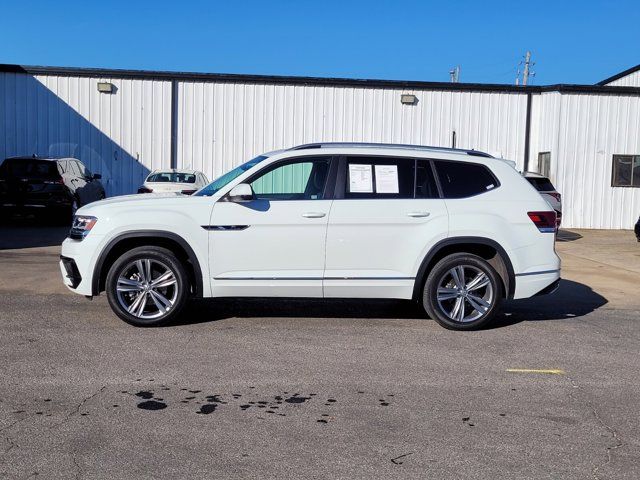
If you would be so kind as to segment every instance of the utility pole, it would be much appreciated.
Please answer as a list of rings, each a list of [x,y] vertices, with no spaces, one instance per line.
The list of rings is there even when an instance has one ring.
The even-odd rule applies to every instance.
[[[528,82],[528,78],[530,73],[530,63],[531,55],[530,51],[527,51],[525,57],[525,61],[523,75],[523,81],[521,85],[526,86]]]
[[[449,71],[450,77],[450,82],[453,83],[459,83],[460,66],[456,66],[456,67]]]
[[[531,52],[527,51],[524,59],[524,66],[522,74],[522,82],[520,82],[520,73],[521,75],[520,67],[523,63],[522,61],[519,63],[516,75],[515,85],[527,86],[529,78],[535,76],[535,72],[530,69],[536,64],[533,62],[531,62]]]

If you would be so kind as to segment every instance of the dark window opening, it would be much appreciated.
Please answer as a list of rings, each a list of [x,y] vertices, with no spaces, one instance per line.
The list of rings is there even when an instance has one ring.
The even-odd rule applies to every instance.
[[[444,197],[450,199],[470,197],[487,192],[494,189],[500,185],[488,168],[483,165],[456,161],[435,161],[436,169],[443,193]]]
[[[640,187],[640,155],[613,155],[612,187]]]

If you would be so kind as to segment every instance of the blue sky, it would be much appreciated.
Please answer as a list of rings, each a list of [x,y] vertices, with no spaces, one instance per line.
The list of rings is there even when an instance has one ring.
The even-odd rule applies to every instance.
[[[105,0],[65,1],[4,0],[2,4],[0,18],[0,63],[42,65],[310,76],[440,81],[448,81],[450,67],[461,65],[461,82],[514,83],[517,65],[527,49],[532,51],[536,74],[533,84],[572,83],[594,83],[640,62],[640,1],[491,1],[313,1],[138,1]]]

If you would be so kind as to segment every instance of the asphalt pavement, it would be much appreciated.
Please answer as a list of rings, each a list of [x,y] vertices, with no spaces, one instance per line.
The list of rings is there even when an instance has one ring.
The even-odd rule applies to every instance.
[[[19,245],[19,230],[0,230],[0,478],[32,478],[467,478],[640,479],[640,341],[640,304],[617,292],[632,291],[635,268],[625,270],[631,277],[610,292],[598,285],[596,272],[583,273],[586,264],[603,260],[583,253],[589,237],[558,248],[571,267],[557,295],[506,304],[495,327],[478,332],[451,332],[426,319],[411,303],[392,301],[223,300],[192,303],[179,323],[160,329],[135,329],[113,316],[103,295],[90,301],[61,289],[54,240]]]

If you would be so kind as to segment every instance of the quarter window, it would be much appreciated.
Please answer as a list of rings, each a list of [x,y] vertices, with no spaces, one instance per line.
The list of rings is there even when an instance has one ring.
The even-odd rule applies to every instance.
[[[268,168],[265,173],[260,173],[258,177],[249,182],[257,199],[268,200],[316,200],[324,198],[330,163],[330,159],[326,157],[314,158],[305,157],[296,161],[279,164],[272,168]]]
[[[347,162],[345,198],[352,199],[368,199],[375,198],[398,199],[414,198],[414,182],[415,160],[411,158],[371,157],[348,157]]]
[[[613,155],[613,163],[612,186],[617,187],[640,187],[640,155]]]
[[[436,161],[435,163],[438,176],[443,192],[444,198],[462,198],[474,196],[489,191],[498,187],[498,182],[488,168],[483,165],[471,163],[452,161]]]

